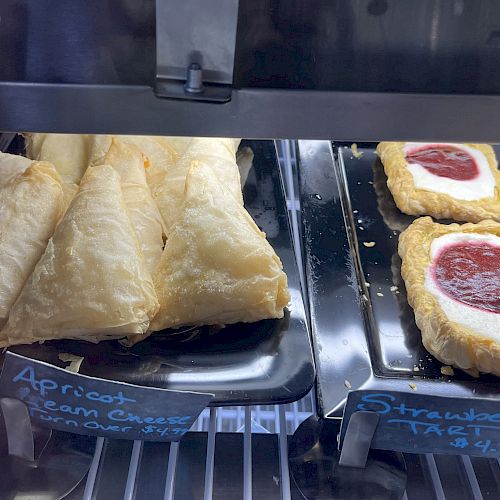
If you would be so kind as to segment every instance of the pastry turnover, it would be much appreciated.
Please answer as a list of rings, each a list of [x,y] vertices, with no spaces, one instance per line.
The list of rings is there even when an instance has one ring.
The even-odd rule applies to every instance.
[[[145,165],[148,183],[152,186],[158,185],[162,180],[168,168],[175,164],[184,154],[192,142],[196,138],[188,137],[152,136],[124,135],[96,135],[93,140],[93,144],[90,163],[98,164],[97,159],[103,157],[105,153],[109,148],[112,139],[119,142],[130,144],[138,148],[145,158]],[[222,141],[226,146],[231,154],[235,154],[240,141],[239,139],[214,139],[214,141]]]
[[[32,342],[58,338],[78,338],[95,341],[113,337],[121,337],[127,334],[142,334],[147,331],[150,321],[158,310],[158,303],[151,278],[124,203],[119,174],[110,166],[97,166],[87,170],[81,182],[79,190],[50,240],[44,253],[11,309],[8,322],[0,333],[0,346]]]
[[[25,134],[26,152],[28,157],[36,160],[49,161],[56,167],[64,183],[79,184],[80,180],[84,173],[89,163],[90,149],[92,142],[92,136],[76,134],[54,134],[34,133],[32,134]]]
[[[70,204],[72,200],[78,191],[79,187],[77,184],[71,183],[62,183],[63,194],[64,204],[64,211],[65,213]]]
[[[267,318],[280,318],[290,298],[287,286],[287,279],[280,260],[249,214],[232,193],[221,185],[214,170],[204,162],[194,162],[187,175],[184,201],[179,208],[179,216],[171,228],[154,280],[160,304],[160,310],[150,326],[153,331],[185,325],[205,325],[255,321]]]
[[[243,147],[237,154],[237,162],[240,174],[240,181],[242,189],[245,186],[247,179],[253,164],[254,157],[254,153],[250,147]]]
[[[459,221],[476,222],[487,219],[500,220],[500,174],[497,169],[495,154],[491,146],[480,144],[430,144],[391,142],[381,142],[376,149],[383,164],[388,179],[387,184],[399,209],[408,215],[429,215],[438,219],[451,219]],[[457,154],[462,160],[470,160],[469,167],[465,164],[458,164],[456,172],[444,169],[437,163],[434,168],[425,168],[418,164],[418,151],[434,147],[450,150],[452,155]],[[472,167],[478,171],[470,176],[466,170],[459,169]],[[432,161],[429,156],[426,161]]]
[[[0,152],[0,187],[1,187],[7,184],[14,178],[25,171],[32,163],[33,161],[23,156],[5,153]]]
[[[172,157],[176,160],[180,158],[184,153],[193,139],[192,137],[182,137],[160,136],[154,136],[153,138],[162,145],[165,149],[169,151]]]
[[[17,175],[11,182],[0,188],[0,329],[6,321],[10,309],[44,251],[64,208],[63,195],[60,176],[52,165],[44,162],[33,162],[24,173]]]
[[[146,181],[143,156],[139,149],[132,145],[112,138],[109,148],[103,157],[99,159],[99,163],[112,166],[120,175],[123,195],[130,219],[139,241],[149,272],[153,273],[159,261],[163,247],[163,223],[158,209],[152,197],[150,189]]]
[[[168,238],[170,229],[180,215],[184,194],[187,174],[193,162],[199,162],[210,166],[216,177],[222,185],[233,197],[239,204],[243,205],[239,171],[235,157],[236,143],[235,139],[219,139],[193,138],[181,158],[167,170],[163,181],[151,187],[152,193],[166,226]]]
[[[144,158],[144,165],[146,169],[147,182],[152,187],[160,183],[163,179],[168,168],[176,162],[179,156],[175,150],[166,146],[166,141],[159,137],[151,136],[117,135],[113,136],[109,135],[94,135],[90,163],[93,164],[99,164],[99,160],[105,155],[113,140],[119,143],[123,143],[134,146],[139,149]]]
[[[204,143],[214,141],[225,146],[232,155],[235,155],[238,149],[241,139],[229,138],[211,138],[189,137],[158,136],[157,136],[152,137],[161,144],[165,148],[170,151],[173,156],[177,159],[181,158],[189,148],[194,141],[198,143]]]
[[[477,224],[445,225],[434,223],[429,216],[417,220],[401,234],[399,242],[399,253],[402,259],[402,275],[406,285],[409,304],[413,307],[417,324],[421,331],[423,343],[426,349],[441,361],[471,372],[489,372],[500,376],[500,263],[500,224],[493,221],[483,221]],[[449,267],[441,267],[443,262]]]

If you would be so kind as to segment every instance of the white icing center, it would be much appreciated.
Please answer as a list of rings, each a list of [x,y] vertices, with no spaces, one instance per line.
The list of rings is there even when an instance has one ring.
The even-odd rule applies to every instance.
[[[470,155],[474,160],[478,168],[479,172],[478,176],[470,180],[458,180],[435,175],[418,163],[408,163],[407,166],[413,177],[414,183],[417,188],[435,192],[447,194],[455,198],[468,201],[494,197],[495,191],[495,181],[486,157],[481,151],[463,144],[447,143],[406,143],[404,147],[405,154],[421,148],[424,146],[451,146],[461,150]]]
[[[433,276],[432,269],[433,262],[442,250],[448,246],[457,243],[471,242],[478,243],[486,243],[490,245],[500,247],[500,237],[490,234],[450,233],[434,239],[431,245],[431,265],[427,268],[425,284],[426,289],[436,297],[440,306],[448,318],[448,319],[497,342],[500,342],[500,315],[492,312],[479,309],[457,301],[447,295],[440,289]]]

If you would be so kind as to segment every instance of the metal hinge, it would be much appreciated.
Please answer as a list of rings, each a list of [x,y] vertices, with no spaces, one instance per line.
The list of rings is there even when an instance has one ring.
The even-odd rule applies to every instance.
[[[231,100],[238,15],[239,0],[185,0],[181,2],[174,0],[156,0],[156,53],[157,61],[155,87],[155,94],[160,97],[203,101],[226,102]]]

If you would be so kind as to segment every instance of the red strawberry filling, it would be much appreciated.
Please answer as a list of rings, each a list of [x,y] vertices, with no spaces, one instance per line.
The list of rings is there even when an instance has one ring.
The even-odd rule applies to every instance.
[[[434,175],[449,178],[454,180],[465,181],[475,179],[479,174],[479,169],[473,157],[465,151],[456,147],[448,145],[433,144],[415,148],[406,153],[406,161],[411,164],[418,164]]]
[[[487,243],[469,243],[454,243],[444,248],[436,257],[433,268],[433,276],[441,291],[453,299],[469,306],[500,315],[500,246],[491,245]]]

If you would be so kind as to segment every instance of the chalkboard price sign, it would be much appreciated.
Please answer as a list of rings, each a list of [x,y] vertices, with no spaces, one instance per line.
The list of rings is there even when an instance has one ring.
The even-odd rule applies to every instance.
[[[341,432],[341,446],[345,437],[349,419],[354,412],[361,411],[376,412],[380,417],[372,440],[371,448],[417,453],[433,452],[437,453],[462,454],[492,458],[500,458],[500,400],[439,397],[401,392],[377,391],[350,391],[346,405]]]
[[[202,393],[175,391],[134,385],[95,378],[70,372],[61,368],[7,351],[0,380],[0,396],[14,398],[22,401],[27,406],[31,419],[44,426],[69,432],[118,438],[154,441],[177,441],[187,432],[200,413],[215,395]]]

